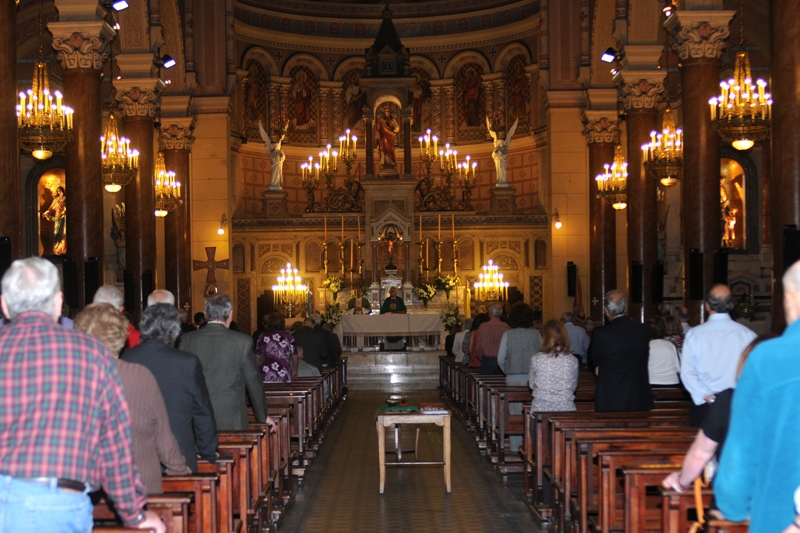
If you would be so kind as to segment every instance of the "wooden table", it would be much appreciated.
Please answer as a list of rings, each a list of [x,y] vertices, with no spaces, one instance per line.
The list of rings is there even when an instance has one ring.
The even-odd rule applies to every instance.
[[[380,493],[384,494],[386,466],[444,466],[444,478],[447,492],[451,494],[451,446],[450,423],[451,415],[448,410],[447,414],[424,414],[416,412],[410,413],[388,412],[377,412],[376,417],[376,426],[378,437],[378,452],[380,476]],[[385,428],[396,424],[433,424],[443,427],[443,461],[419,462],[405,462],[401,461],[386,463],[385,456]]]

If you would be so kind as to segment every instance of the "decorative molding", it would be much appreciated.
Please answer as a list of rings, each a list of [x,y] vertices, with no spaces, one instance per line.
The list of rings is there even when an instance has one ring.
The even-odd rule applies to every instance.
[[[610,119],[606,117],[602,117],[598,119],[591,119],[584,114],[584,128],[583,133],[586,135],[588,144],[599,143],[610,143],[619,144],[620,140],[620,136],[619,121]]]
[[[56,37],[52,40],[52,48],[57,51],[57,59],[63,69],[92,68],[96,70],[101,70],[110,53],[110,47],[108,41],[102,36],[95,36],[88,38],[83,37],[80,33],[75,32],[67,39]]]
[[[620,87],[620,94],[622,103],[625,110],[648,109],[655,109],[657,104],[665,90],[664,82],[652,82],[645,78],[641,78],[633,82],[624,82]]]
[[[136,116],[154,118],[159,105],[160,90],[142,90],[138,87],[134,86],[127,90],[119,89],[115,89],[115,98],[118,103],[118,107],[123,111],[124,116],[129,117]]]
[[[714,11],[712,12],[677,12],[666,21],[665,26],[671,33],[671,44],[681,60],[696,59],[719,59],[727,44],[726,40],[730,34],[728,24],[735,12],[731,11]]]
[[[161,150],[190,150],[194,138],[192,135],[194,128],[194,118],[188,117],[179,122],[166,120],[168,125],[159,127],[159,146]]]

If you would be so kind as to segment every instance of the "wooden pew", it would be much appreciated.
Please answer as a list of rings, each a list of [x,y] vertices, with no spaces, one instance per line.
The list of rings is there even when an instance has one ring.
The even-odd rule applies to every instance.
[[[237,466],[238,457],[232,453],[223,451],[219,453],[215,463],[209,463],[207,460],[198,459],[198,473],[209,474],[215,474],[219,476],[219,508],[218,513],[219,523],[218,527],[221,532],[230,531],[234,531],[235,527],[234,512],[234,487],[235,481],[234,476]]]
[[[683,492],[661,489],[662,505],[661,503],[662,521],[661,530],[665,533],[685,533],[696,519],[697,512],[694,493],[693,489]],[[712,489],[704,489],[701,493],[704,509],[710,506],[713,493]],[[667,476],[671,471],[671,469],[664,473],[662,479]]]
[[[167,533],[188,533],[189,529],[189,509],[193,500],[193,494],[174,494],[148,495],[148,510],[155,512],[160,517],[167,527]]]
[[[217,533],[219,529],[218,511],[219,507],[219,476],[215,474],[199,474],[180,476],[163,476],[163,487],[165,492],[185,492],[192,493],[194,499],[193,504],[190,508],[190,531],[198,533]]]
[[[749,521],[741,522],[734,522],[723,520],[714,519],[708,521],[706,525],[706,531],[709,533],[747,533],[749,526]]]
[[[663,526],[663,510],[657,507],[665,503],[661,497],[647,497],[647,487],[660,487],[663,479],[672,472],[679,469],[681,465],[655,465],[623,466],[622,471],[624,478],[624,492],[625,496],[624,511],[624,525],[626,533],[643,533],[647,531],[660,531]],[[694,491],[690,491],[693,500]]]

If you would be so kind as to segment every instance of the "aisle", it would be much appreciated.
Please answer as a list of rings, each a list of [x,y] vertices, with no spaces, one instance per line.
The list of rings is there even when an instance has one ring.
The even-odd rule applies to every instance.
[[[296,502],[278,533],[401,532],[483,532],[500,531],[509,533],[539,531],[515,488],[513,493],[503,485],[486,460],[480,456],[471,436],[456,419],[452,424],[452,495],[446,494],[441,467],[388,468],[385,494],[378,494],[377,440],[374,414],[377,407],[382,405],[389,393],[365,391],[351,391],[342,413],[324,442],[320,455],[306,474],[306,479],[297,494]],[[420,438],[420,460],[441,460],[441,428],[423,426]],[[422,391],[408,395],[412,404],[421,401],[438,401],[437,391]]]

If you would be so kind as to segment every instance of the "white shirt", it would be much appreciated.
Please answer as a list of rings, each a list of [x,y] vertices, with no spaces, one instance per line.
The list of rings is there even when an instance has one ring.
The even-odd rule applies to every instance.
[[[689,322],[681,322],[682,330],[683,328],[683,333],[686,334],[692,327],[687,323]]]
[[[463,344],[463,340],[467,332],[466,330],[459,332],[455,334],[454,339],[452,350],[453,353],[457,362],[460,362],[464,356]]]
[[[673,343],[664,339],[654,339],[650,341],[650,348],[648,364],[649,376],[649,381],[651,385],[673,385],[679,383],[679,376],[680,366],[676,348]]]
[[[681,379],[696,405],[703,405],[706,396],[731,388],[735,388],[737,366],[742,353],[747,346],[757,335],[751,330],[732,320],[727,313],[713,313],[704,324],[694,327],[686,334],[682,350]]]
[[[581,356],[582,360],[586,358],[587,352],[589,346],[590,340],[584,328],[577,326],[572,322],[566,322],[564,325],[569,337],[570,343],[570,350],[572,354]]]

